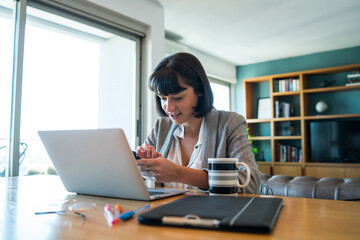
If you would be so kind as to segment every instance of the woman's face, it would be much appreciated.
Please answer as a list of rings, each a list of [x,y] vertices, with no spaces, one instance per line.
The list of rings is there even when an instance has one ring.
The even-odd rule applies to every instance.
[[[161,101],[161,105],[166,114],[169,116],[173,123],[177,125],[186,123],[190,122],[195,119],[194,112],[195,107],[197,106],[199,94],[195,93],[194,88],[188,85],[183,84],[183,82],[179,76],[179,84],[182,88],[186,89],[175,94],[170,94],[166,96],[158,95]]]

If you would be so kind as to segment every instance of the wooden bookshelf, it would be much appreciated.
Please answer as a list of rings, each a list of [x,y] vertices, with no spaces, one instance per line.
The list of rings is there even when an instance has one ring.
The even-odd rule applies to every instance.
[[[309,155],[309,144],[310,140],[309,131],[309,123],[312,121],[338,119],[360,119],[360,112],[355,107],[354,111],[346,112],[342,109],[337,112],[331,112],[318,115],[314,109],[314,99],[325,94],[331,94],[329,98],[336,98],[336,94],[345,92],[354,91],[356,95],[360,93],[360,85],[345,86],[347,80],[342,77],[360,70],[360,63],[351,65],[279,74],[246,79],[243,80],[245,100],[245,114],[252,137],[253,144],[264,144],[269,147],[268,157],[266,162],[258,162],[259,169],[265,173],[272,174],[283,174],[295,176],[299,176],[303,175],[317,177],[360,177],[360,164],[352,163],[326,163],[312,162]],[[292,146],[295,148],[301,149],[302,153],[302,157],[301,161],[296,162],[283,162],[279,161],[279,154],[276,149],[279,145]],[[257,119],[257,104],[258,98],[270,97],[271,107],[271,117],[267,119]],[[293,114],[287,117],[281,116],[275,118],[275,101],[289,101],[294,108]],[[294,133],[287,135],[280,135],[281,125],[288,123],[295,128]],[[334,79],[334,84],[326,87],[320,82],[327,78]],[[279,87],[276,85],[282,80],[283,87],[288,91],[279,92]],[[358,99],[353,99],[353,103],[341,103],[346,105],[357,104]],[[265,92],[267,92],[266,96],[260,94]],[[293,87],[294,81],[297,87]],[[266,133],[262,134],[265,128]],[[297,84],[294,79],[299,81]],[[267,91],[263,89],[268,87]]]

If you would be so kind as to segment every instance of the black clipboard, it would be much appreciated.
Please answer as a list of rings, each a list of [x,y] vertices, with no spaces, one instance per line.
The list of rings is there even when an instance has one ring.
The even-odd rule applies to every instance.
[[[243,197],[204,196],[192,195],[194,196],[187,196],[151,210],[138,216],[138,220],[141,224],[167,226],[171,226],[195,228],[200,228],[229,231],[251,232],[260,233],[268,233],[272,230],[282,205],[283,200],[279,198]]]

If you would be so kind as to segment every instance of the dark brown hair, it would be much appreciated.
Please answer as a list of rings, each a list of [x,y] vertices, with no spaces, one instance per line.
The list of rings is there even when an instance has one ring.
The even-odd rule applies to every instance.
[[[162,108],[160,99],[157,95],[159,94],[165,96],[172,94],[176,94],[185,89],[180,86],[178,76],[182,78],[183,83],[194,88],[195,93],[199,94],[197,106],[195,108],[195,117],[203,117],[213,108],[213,95],[208,78],[202,65],[196,57],[188,53],[176,53],[166,57],[158,64],[148,81],[148,88],[155,93],[156,106],[158,113],[162,116],[167,116]]]

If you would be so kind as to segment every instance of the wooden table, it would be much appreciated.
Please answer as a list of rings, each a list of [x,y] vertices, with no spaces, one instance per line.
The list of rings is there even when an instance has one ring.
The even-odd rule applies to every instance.
[[[223,240],[230,239],[282,239],[286,240],[297,239],[334,239],[338,240],[353,239],[360,239],[360,202],[354,202],[283,197],[284,202],[273,231],[269,234],[257,234],[181,228],[148,226],[139,224],[135,218],[111,227],[107,225],[104,216],[104,207],[108,202],[113,208],[117,202],[122,205],[125,211],[132,210],[150,203],[150,209],[172,201],[182,196],[148,202],[79,195],[66,192],[58,176],[29,176],[27,177],[0,178],[0,239],[10,240],[21,239],[131,239],[151,240],[204,239],[219,239]],[[73,198],[79,201],[95,202],[97,206],[95,210],[85,212],[86,220],[82,221],[81,217],[73,213],[59,214],[35,215],[34,213],[45,206],[56,204],[64,200]],[[189,194],[202,194],[195,191]],[[239,195],[243,196],[254,196],[252,195]]]

